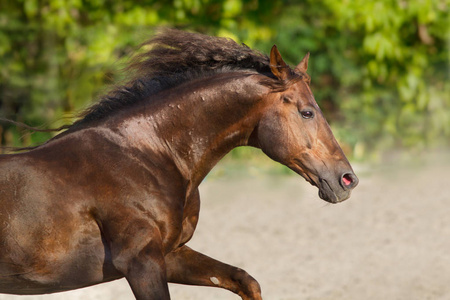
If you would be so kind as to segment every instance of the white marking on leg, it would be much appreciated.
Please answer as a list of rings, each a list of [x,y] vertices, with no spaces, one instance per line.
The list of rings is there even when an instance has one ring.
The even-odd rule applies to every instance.
[[[210,277],[210,280],[213,284],[218,285],[219,285],[220,281],[215,277]]]

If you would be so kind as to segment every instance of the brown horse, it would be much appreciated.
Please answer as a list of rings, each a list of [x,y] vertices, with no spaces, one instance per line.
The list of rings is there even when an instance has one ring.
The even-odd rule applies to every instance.
[[[198,186],[214,165],[234,147],[247,145],[259,148],[271,158],[289,167],[319,189],[319,196],[328,202],[336,203],[347,199],[358,181],[313,97],[307,76],[308,54],[294,70],[287,66],[274,45],[269,58],[231,40],[166,29],[146,44],[150,49],[133,60],[128,70],[132,75],[129,81],[106,95],[63,133],[30,151],[0,156],[0,292],[23,295],[59,292],[84,287],[125,277],[137,299],[170,299],[167,282],[221,287],[240,295],[244,299],[262,299],[259,284],[243,270],[217,261],[193,250],[185,245],[192,237],[198,220],[200,204]]]

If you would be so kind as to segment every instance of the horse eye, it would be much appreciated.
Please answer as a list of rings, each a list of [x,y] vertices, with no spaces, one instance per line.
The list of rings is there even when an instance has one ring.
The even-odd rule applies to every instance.
[[[314,117],[314,113],[311,111],[301,111],[300,113],[303,118],[306,119],[310,119]]]

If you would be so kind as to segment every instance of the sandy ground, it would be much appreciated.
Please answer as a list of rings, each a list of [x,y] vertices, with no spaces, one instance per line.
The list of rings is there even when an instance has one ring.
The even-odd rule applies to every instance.
[[[394,160],[387,164],[373,168],[355,166],[361,181],[349,201],[336,205],[327,204],[318,198],[316,189],[297,176],[273,176],[267,173],[249,171],[231,176],[211,176],[201,185],[202,205],[200,221],[195,235],[189,245],[193,248],[220,260],[245,269],[260,282],[264,299],[273,300],[315,299],[328,300],[357,300],[450,299],[450,155],[445,153],[430,159],[420,159],[412,164],[404,165]],[[70,292],[43,296],[18,296],[0,295],[1,300],[88,299],[134,299],[125,281],[119,281]],[[212,288],[169,285],[173,300],[209,299],[224,300],[241,299],[228,291]]]

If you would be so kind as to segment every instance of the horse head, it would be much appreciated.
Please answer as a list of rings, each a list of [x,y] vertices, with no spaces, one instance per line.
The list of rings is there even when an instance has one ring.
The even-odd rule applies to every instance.
[[[256,131],[256,142],[258,147],[271,158],[289,167],[319,189],[319,195],[323,200],[333,203],[338,203],[350,197],[351,190],[358,184],[358,180],[341,148],[337,142],[313,95],[309,86],[310,80],[306,73],[308,64],[309,53],[304,57],[297,67],[293,70],[284,62],[276,46],[273,46],[270,56],[270,67],[275,80],[283,83],[283,88],[274,90],[266,95],[266,100],[268,104],[263,112]]]

